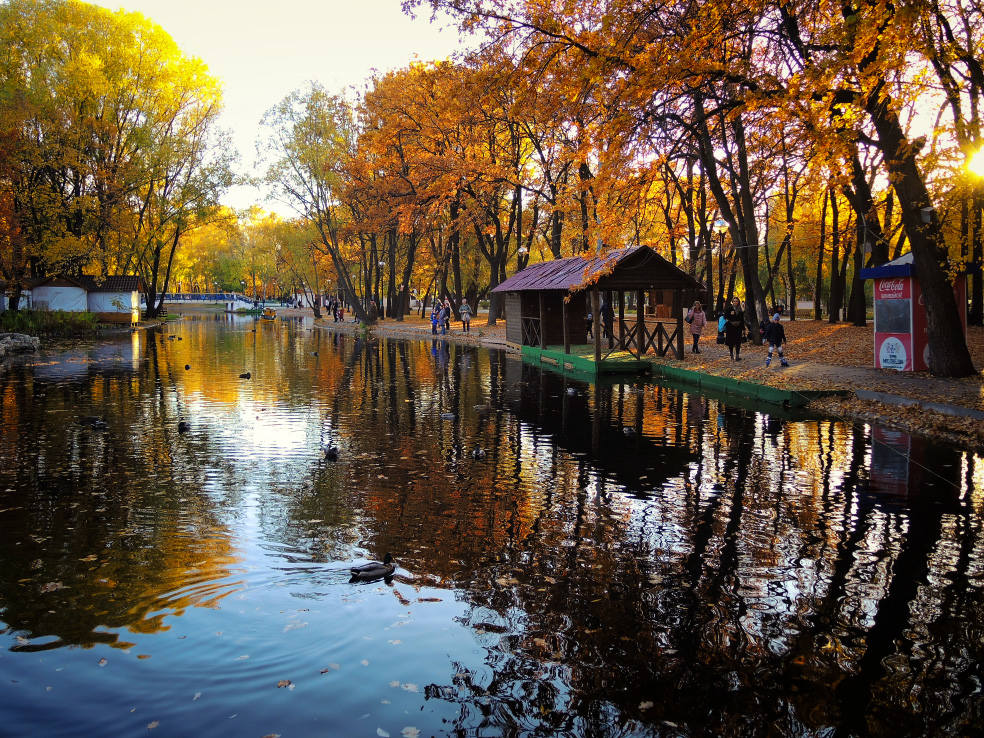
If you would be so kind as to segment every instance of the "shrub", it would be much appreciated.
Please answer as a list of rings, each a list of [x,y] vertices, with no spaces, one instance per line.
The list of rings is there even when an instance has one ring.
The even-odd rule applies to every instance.
[[[97,319],[94,314],[85,312],[45,311],[22,310],[14,311],[8,310],[0,314],[0,332],[8,332],[21,333],[34,336],[63,337],[77,337],[90,335],[97,330]]]

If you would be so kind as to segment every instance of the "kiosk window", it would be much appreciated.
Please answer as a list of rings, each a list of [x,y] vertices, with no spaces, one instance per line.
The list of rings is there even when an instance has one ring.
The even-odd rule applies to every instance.
[[[875,322],[875,328],[880,333],[911,333],[910,310],[910,299],[905,299],[876,300],[874,304]]]

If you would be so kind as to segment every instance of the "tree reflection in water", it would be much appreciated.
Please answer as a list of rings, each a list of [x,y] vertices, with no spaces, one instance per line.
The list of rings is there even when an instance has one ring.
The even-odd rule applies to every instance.
[[[0,524],[0,604],[5,625],[25,636],[19,650],[123,641],[117,631],[155,633],[191,606],[225,607],[228,594],[244,587],[240,569],[251,535],[273,564],[256,576],[285,584],[285,596],[318,606],[339,591],[331,567],[365,554],[393,552],[401,566],[391,592],[407,610],[426,607],[412,592],[441,591],[466,605],[454,627],[469,629],[482,657],[449,651],[446,678],[426,685],[422,699],[444,718],[425,732],[583,735],[821,733],[966,733],[981,723],[982,464],[980,457],[895,433],[634,381],[585,384],[528,366],[511,355],[441,341],[412,343],[355,339],[278,323],[252,332],[245,323],[199,320],[182,323],[182,344],[154,335],[117,361],[104,351],[69,368],[18,367],[0,376],[3,431],[0,435]],[[177,417],[194,417],[192,433],[180,438]],[[105,431],[80,422],[95,414],[106,415]],[[329,463],[319,450],[337,443],[340,459]],[[356,618],[321,627],[358,628]]]

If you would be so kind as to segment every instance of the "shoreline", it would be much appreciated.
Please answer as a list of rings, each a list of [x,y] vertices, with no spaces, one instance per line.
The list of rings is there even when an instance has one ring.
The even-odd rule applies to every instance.
[[[784,373],[762,367],[759,361],[764,351],[760,346],[746,349],[747,366],[729,363],[726,353],[701,360],[687,353],[685,362],[657,359],[709,375],[737,378],[766,386],[795,390],[805,384],[810,387],[846,391],[850,396],[830,396],[814,399],[805,405],[805,409],[819,416],[835,418],[847,422],[873,423],[926,438],[950,443],[972,451],[984,451],[984,410],[972,404],[975,397],[984,403],[984,376],[959,379],[943,379],[919,375],[912,376],[860,366],[833,366],[790,358],[799,371]],[[458,322],[448,334],[436,337],[454,343],[517,351],[505,341],[504,320],[493,327],[473,321],[471,333],[462,333]],[[432,339],[429,323],[416,319],[400,322],[389,319],[379,322],[370,329],[375,337],[421,340]],[[349,334],[357,334],[361,324],[352,322],[336,323],[323,318],[315,320],[315,328]],[[924,396],[935,391],[941,394],[937,397]],[[926,384],[926,388],[915,387],[916,382]],[[702,351],[712,353],[706,343]],[[886,386],[890,386],[895,392],[885,392]],[[951,403],[956,397],[965,401]],[[858,397],[860,391],[866,398]]]

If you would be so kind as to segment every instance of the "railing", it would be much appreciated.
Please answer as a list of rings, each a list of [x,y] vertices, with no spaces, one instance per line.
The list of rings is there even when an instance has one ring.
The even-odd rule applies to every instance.
[[[541,346],[541,327],[540,320],[536,318],[522,317],[522,341],[523,345],[536,346]]]
[[[252,304],[253,299],[241,293],[229,292],[213,292],[209,293],[166,293],[164,297],[165,302],[222,302],[237,301]]]

